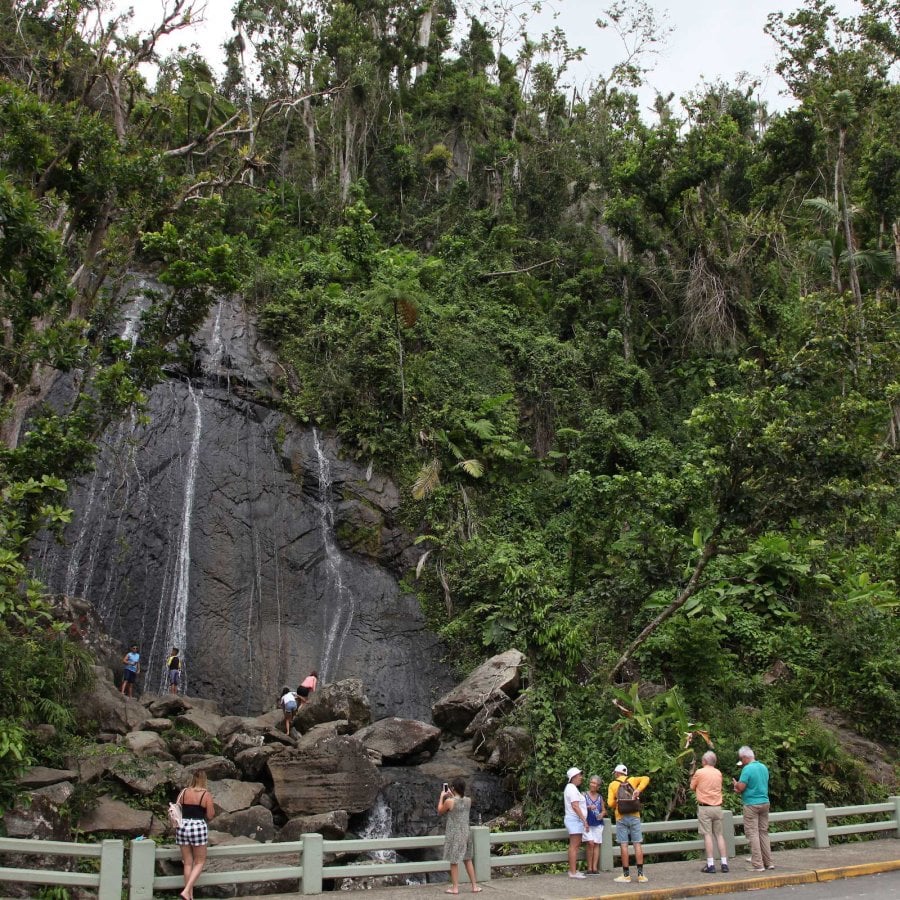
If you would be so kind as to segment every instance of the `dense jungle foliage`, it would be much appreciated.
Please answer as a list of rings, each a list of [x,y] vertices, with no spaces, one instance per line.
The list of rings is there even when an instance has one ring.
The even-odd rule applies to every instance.
[[[141,404],[175,344],[185,353],[216,292],[238,290],[253,304],[284,365],[284,408],[339,434],[347,451],[390,473],[404,490],[406,526],[420,536],[421,562],[408,577],[458,660],[471,664],[513,646],[528,654],[528,686],[515,714],[537,743],[520,779],[532,823],[553,822],[564,769],[571,764],[606,775],[619,760],[651,777],[650,816],[690,812],[687,771],[709,735],[728,768],[734,747],[749,742],[772,770],[773,803],[782,809],[878,794],[864,770],[806,710],[830,706],[863,734],[895,748],[900,738],[898,443],[900,439],[900,86],[900,4],[894,0],[861,0],[857,16],[842,19],[825,0],[811,0],[768,21],[793,107],[770,115],[749,85],[704,84],[688,97],[659,96],[654,113],[641,115],[635,92],[660,33],[648,6],[615,4],[600,19],[637,50],[581,96],[567,85],[567,69],[582,53],[559,31],[513,44],[511,7],[473,14],[449,0],[237,0],[223,76],[193,50],[160,57],[158,42],[192,21],[191,0],[169,0],[156,29],[129,36],[127,18],[100,17],[100,0],[0,0],[0,672],[0,769],[5,782],[27,758],[51,758],[69,733],[71,678],[85,679],[85,656],[52,621],[41,585],[28,578],[27,545],[37,530],[66,522],[65,482],[90,468],[94,441],[106,423]],[[173,290],[148,313],[136,348],[120,339],[115,328],[128,268],[151,269]],[[73,372],[80,392],[65,414],[44,403],[58,372]],[[37,750],[27,724],[48,719],[59,728],[58,746]]]

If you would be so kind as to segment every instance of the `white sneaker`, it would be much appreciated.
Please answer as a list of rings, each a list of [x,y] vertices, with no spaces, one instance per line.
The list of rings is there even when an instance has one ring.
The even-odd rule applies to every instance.
[[[630,883],[632,879],[630,875],[623,874],[613,879],[615,882],[624,883]]]
[[[569,872],[568,877],[575,879],[585,879],[586,875],[581,872],[577,872],[573,873]]]

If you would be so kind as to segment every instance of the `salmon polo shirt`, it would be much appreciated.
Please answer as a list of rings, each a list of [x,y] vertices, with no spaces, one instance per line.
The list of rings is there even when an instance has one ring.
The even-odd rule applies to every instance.
[[[722,793],[722,784],[723,776],[720,770],[713,766],[704,766],[693,774],[690,785],[691,789],[695,791],[698,804],[706,806],[721,806],[723,802]]]

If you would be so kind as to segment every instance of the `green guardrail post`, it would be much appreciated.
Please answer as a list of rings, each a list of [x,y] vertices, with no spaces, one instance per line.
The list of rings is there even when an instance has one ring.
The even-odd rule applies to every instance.
[[[735,817],[733,811],[725,809],[723,812],[722,827],[729,860],[735,859],[737,854],[736,845]]]
[[[472,835],[473,855],[473,863],[477,882],[487,882],[491,880],[491,856],[490,829],[486,826],[473,826],[470,830]]]
[[[323,893],[323,835],[316,833],[302,834],[303,854],[301,887],[303,895]]]
[[[100,878],[98,894],[99,900],[121,900],[123,880],[124,850],[124,841],[119,839],[109,839],[103,841],[101,846],[100,869]]]
[[[614,867],[613,838],[614,829],[610,818],[604,818],[603,823],[603,840],[600,846],[600,855],[599,862],[600,870],[606,872],[613,871]]]
[[[814,845],[816,849],[827,849],[829,846],[827,811],[825,804],[819,803],[809,803],[806,807],[809,812],[812,813],[812,822],[814,833]]]
[[[900,839],[900,796],[892,796],[888,799],[894,804],[894,813],[893,817],[897,827],[895,835],[896,838]]]
[[[132,840],[130,847],[129,886],[129,900],[153,900],[153,883],[155,871],[155,857],[156,843],[151,840]]]

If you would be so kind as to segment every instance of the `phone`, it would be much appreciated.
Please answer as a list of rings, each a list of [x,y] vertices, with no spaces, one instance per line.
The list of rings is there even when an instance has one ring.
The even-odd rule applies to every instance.
[[[449,792],[449,787],[448,783],[444,782],[442,788],[443,792],[445,793]]]

